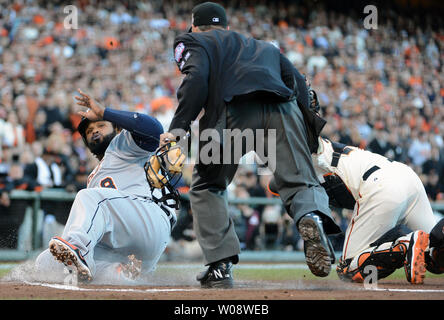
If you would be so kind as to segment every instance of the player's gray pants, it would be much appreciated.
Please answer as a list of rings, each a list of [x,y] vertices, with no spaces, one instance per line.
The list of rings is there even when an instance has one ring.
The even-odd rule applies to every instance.
[[[73,204],[63,233],[62,238],[79,248],[89,267],[95,277],[97,261],[112,263],[125,263],[128,254],[135,254],[137,258],[143,260],[143,270],[153,270],[170,240],[171,225],[169,219],[161,208],[150,200],[127,194],[115,189],[105,188],[88,188],[78,192]],[[41,255],[49,254],[46,252]]]
[[[306,140],[306,131],[302,114],[295,100],[291,102],[270,104],[255,102],[230,103],[227,108],[226,121],[221,127],[231,129],[252,129],[254,133],[258,129],[265,129],[264,142],[264,158],[273,159],[271,152],[276,151],[275,159],[277,163],[267,163],[272,168],[280,196],[288,212],[296,222],[307,213],[315,211],[322,213],[325,228],[336,233],[340,230],[331,218],[331,212],[328,205],[328,196],[317,179]],[[229,216],[226,194],[226,188],[233,178],[237,170],[239,159],[233,159],[233,164],[210,165],[204,170],[194,168],[190,198],[194,221],[194,229],[203,251],[206,264],[241,253],[240,247],[233,223]],[[276,129],[276,138],[275,145],[268,145],[268,129]],[[244,154],[250,151],[245,144]],[[230,153],[234,156],[234,150]]]

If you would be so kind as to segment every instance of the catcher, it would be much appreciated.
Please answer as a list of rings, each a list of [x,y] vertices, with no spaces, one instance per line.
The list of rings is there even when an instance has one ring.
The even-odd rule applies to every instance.
[[[318,151],[312,154],[314,166],[322,185],[326,189],[330,204],[335,207],[353,210],[353,215],[346,232],[342,255],[336,270],[341,279],[356,282],[363,282],[366,275],[365,267],[369,265],[377,266],[378,279],[385,278],[399,268],[404,267],[407,280],[414,285],[423,283],[426,269],[434,273],[444,273],[443,255],[444,244],[442,230],[444,221],[437,224],[422,182],[413,170],[405,164],[390,160],[380,155],[354,147],[344,145],[319,137]],[[318,112],[319,106],[316,93],[310,89],[311,97],[311,107]],[[269,185],[270,191],[276,193],[273,179]]]
[[[148,272],[153,270],[169,241],[171,231],[176,221],[175,209],[178,203],[177,194],[167,177],[166,167],[162,166],[163,157],[167,157],[170,144],[161,150],[157,150],[159,137],[163,130],[161,124],[150,116],[137,113],[121,111],[106,108],[79,89],[80,97],[76,96],[77,104],[89,109],[79,112],[83,117],[78,128],[87,147],[100,161],[87,179],[87,188],[78,192],[73,203],[70,214],[61,237],[55,237],[50,240],[48,249],[39,255],[36,261],[39,270],[44,270],[56,264],[74,269],[80,281],[88,282],[102,274],[113,274],[124,280],[134,279],[142,272]],[[148,167],[161,178],[162,185],[157,180],[157,185],[160,189],[149,188],[145,171]],[[54,258],[61,263],[55,263]]]

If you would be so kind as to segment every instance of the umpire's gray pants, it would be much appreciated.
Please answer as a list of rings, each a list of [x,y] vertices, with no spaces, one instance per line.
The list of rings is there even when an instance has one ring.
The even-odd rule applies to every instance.
[[[278,191],[287,211],[297,223],[303,215],[317,210],[325,220],[334,224],[328,204],[328,196],[316,177],[307,143],[307,136],[303,116],[295,100],[290,102],[269,104],[257,102],[231,102],[226,109],[226,122],[224,128],[245,130],[252,129],[254,133],[258,129],[265,129],[265,154],[271,149],[276,149],[276,160],[274,175]],[[206,264],[240,254],[240,244],[228,211],[228,205],[226,197],[226,188],[233,178],[238,167],[239,159],[232,159],[237,160],[234,164],[206,165],[205,170],[194,168],[190,194],[191,209],[193,213],[194,229],[199,243],[203,251]],[[276,129],[276,147],[267,145],[267,133],[268,129]],[[244,149],[242,155],[252,150]]]

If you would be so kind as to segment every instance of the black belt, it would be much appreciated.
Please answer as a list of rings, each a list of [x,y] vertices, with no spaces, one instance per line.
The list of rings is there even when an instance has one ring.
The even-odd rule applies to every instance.
[[[364,182],[365,181],[369,178],[369,177],[371,174],[380,169],[381,168],[380,167],[376,166],[376,165],[372,167],[365,172],[362,177]]]
[[[171,227],[171,231],[172,230],[176,222],[176,218],[174,216],[169,210],[167,207],[162,204],[159,204],[160,208],[164,211],[169,219]]]

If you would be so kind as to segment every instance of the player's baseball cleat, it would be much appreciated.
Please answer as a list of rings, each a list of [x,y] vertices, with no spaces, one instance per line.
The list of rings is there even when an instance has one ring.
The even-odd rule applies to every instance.
[[[201,283],[201,288],[222,288],[224,289],[233,287],[233,282],[232,269],[233,263],[229,260],[222,260],[217,262],[210,265],[207,270],[199,274],[196,279]]]
[[[413,284],[423,284],[426,271],[425,258],[425,252],[428,247],[429,243],[429,234],[421,230],[420,230],[413,233],[410,240],[409,247],[407,253],[404,267],[407,280]]]
[[[119,277],[123,278],[123,279],[132,281],[137,279],[139,276],[141,272],[142,268],[142,261],[137,259],[135,255],[134,256],[133,254],[128,256],[128,262],[125,264],[121,263],[117,268],[117,270]]]
[[[322,221],[318,215],[311,213],[301,218],[298,225],[298,230],[304,242],[304,251],[307,265],[313,274],[320,277],[326,277],[330,273],[331,265],[334,262],[335,256],[328,239],[323,230]]]
[[[60,237],[53,237],[49,243],[49,249],[51,253],[55,259],[61,262],[66,266],[71,268],[75,267],[77,274],[79,280],[83,282],[88,282],[92,280],[92,274],[78,248]]]

